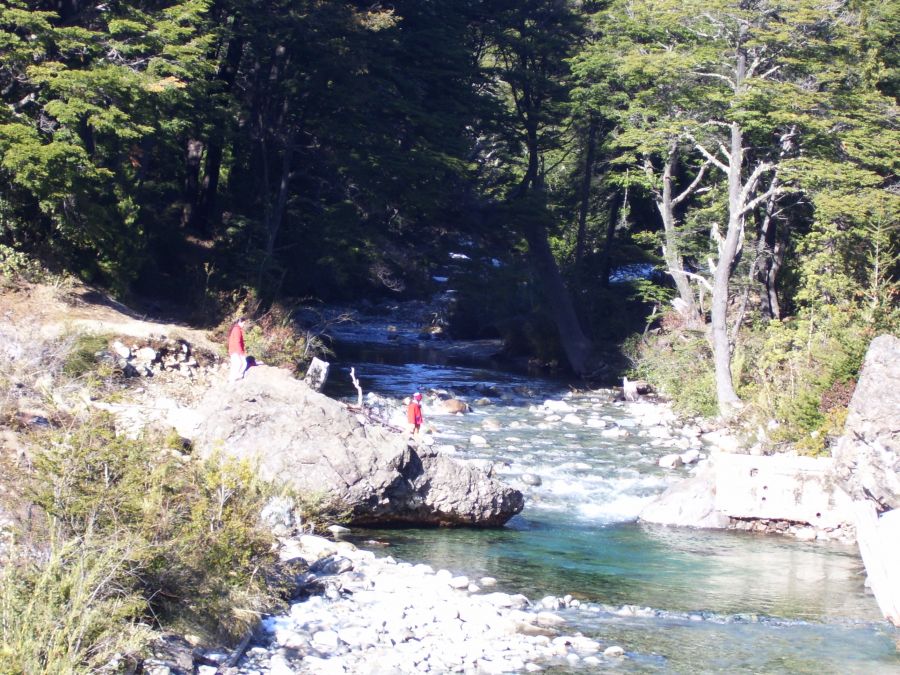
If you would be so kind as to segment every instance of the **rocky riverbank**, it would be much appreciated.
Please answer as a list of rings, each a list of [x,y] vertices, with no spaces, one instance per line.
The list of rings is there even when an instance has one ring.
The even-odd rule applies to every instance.
[[[308,673],[499,673],[540,671],[551,665],[578,665],[590,668],[614,667],[628,656],[619,645],[604,644],[565,629],[565,621],[556,611],[562,607],[579,605],[577,599],[549,597],[534,602],[524,596],[495,591],[493,578],[471,579],[424,565],[413,565],[356,548],[353,544],[309,536],[283,541],[282,560],[292,565],[301,560],[309,564],[308,572],[297,577],[301,594],[316,593],[294,603],[287,614],[263,620],[260,642],[250,645],[236,669],[242,675]]]

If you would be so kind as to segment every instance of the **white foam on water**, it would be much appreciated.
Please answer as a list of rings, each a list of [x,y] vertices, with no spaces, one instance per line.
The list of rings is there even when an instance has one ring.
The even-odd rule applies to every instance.
[[[607,523],[630,522],[636,520],[643,508],[655,499],[655,495],[641,497],[636,495],[622,494],[611,500],[606,500],[601,503],[595,502],[585,502],[578,505],[578,514],[585,519]]]

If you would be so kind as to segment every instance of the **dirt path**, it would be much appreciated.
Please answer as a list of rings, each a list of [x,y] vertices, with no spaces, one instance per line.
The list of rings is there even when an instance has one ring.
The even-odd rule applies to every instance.
[[[215,353],[223,353],[223,346],[210,338],[208,331],[155,318],[135,311],[95,290],[82,286],[67,289],[43,285],[30,285],[0,292],[0,314],[5,322],[21,327],[38,327],[41,335],[51,337],[74,331],[145,338],[155,334],[175,338],[183,338],[193,345]]]

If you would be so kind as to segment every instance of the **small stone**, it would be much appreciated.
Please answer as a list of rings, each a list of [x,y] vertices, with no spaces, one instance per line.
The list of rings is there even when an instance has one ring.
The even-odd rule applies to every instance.
[[[542,611],[537,614],[537,624],[544,626],[559,626],[565,624],[565,620],[561,617],[549,611]]]
[[[550,596],[546,596],[541,599],[540,603],[543,608],[548,610],[557,611],[560,607],[560,602],[558,598],[552,595]]]
[[[619,646],[615,645],[606,648],[603,653],[605,657],[622,657],[625,653],[623,648]]]
[[[673,469],[682,466],[683,462],[680,455],[676,454],[669,454],[662,457],[658,460],[658,465],[662,468]]]
[[[335,631],[329,630],[321,630],[313,635],[313,644],[319,649],[331,651],[336,650],[339,644],[339,636]]]
[[[113,351],[122,359],[127,359],[131,357],[131,350],[120,341],[116,340],[112,346]]]
[[[688,450],[680,455],[681,460],[683,464],[692,464],[697,462],[700,458],[700,452],[695,449],[693,450]]]

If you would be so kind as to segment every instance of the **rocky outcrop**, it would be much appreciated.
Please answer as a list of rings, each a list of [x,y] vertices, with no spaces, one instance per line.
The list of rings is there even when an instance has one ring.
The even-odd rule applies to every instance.
[[[890,335],[882,335],[873,340],[868,350],[857,386],[850,403],[844,432],[833,452],[837,476],[854,500],[868,499],[874,501],[878,511],[900,508],[900,339]]]
[[[860,500],[854,503],[856,518],[857,540],[867,575],[867,584],[871,589],[885,618],[900,629],[900,510],[894,510],[877,517],[873,502]]]
[[[281,480],[310,495],[341,504],[351,512],[351,522],[358,525],[401,524],[500,526],[524,507],[522,493],[488,477],[484,471],[457,462],[432,449],[410,444],[405,436],[350,412],[339,402],[313,391],[308,385],[275,368],[260,366],[249,369],[242,381],[209,391],[199,406],[200,425],[194,437],[195,445],[204,456],[219,450],[229,456],[257,460],[261,474],[268,479]]]
[[[815,458],[786,455],[762,456],[715,452],[709,461],[700,463],[694,475],[670,487],[640,513],[639,519],[643,522],[665,525],[705,528],[725,528],[769,532],[790,533],[806,539],[845,539],[852,535],[852,501],[834,480],[832,458]]]
[[[868,349],[858,383],[850,403],[844,433],[833,450],[836,475],[853,499],[857,540],[867,573],[867,581],[885,617],[896,626],[900,626],[900,510],[900,425],[900,338],[884,334],[873,340]]]
[[[680,526],[715,529],[728,527],[730,520],[728,516],[716,510],[716,473],[710,462],[706,461],[699,464],[697,470],[692,476],[674,484],[655,500],[646,506],[640,514],[639,520],[648,523],[671,526]]]

